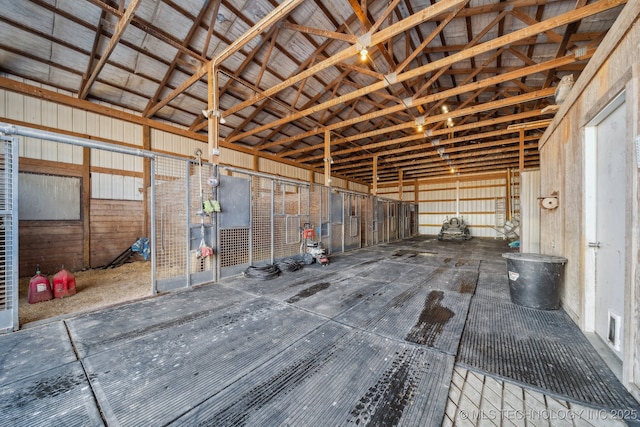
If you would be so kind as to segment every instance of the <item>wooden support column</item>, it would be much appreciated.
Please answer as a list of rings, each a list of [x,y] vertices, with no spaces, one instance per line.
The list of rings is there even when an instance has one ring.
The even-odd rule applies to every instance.
[[[151,159],[145,157],[143,160],[143,194],[144,236],[151,239],[151,220],[150,197],[151,177],[153,172],[151,169]],[[143,149],[151,152],[151,127],[145,124],[142,129],[143,134],[142,137]]]
[[[324,172],[324,185],[330,188],[331,184],[331,155],[330,138],[330,134],[329,130],[325,130],[324,147],[324,159],[325,163]]]
[[[83,268],[91,268],[91,243],[91,233],[90,220],[91,210],[90,206],[91,202],[91,176],[90,172],[91,162],[91,149],[87,147],[83,147],[83,154],[82,177],[82,208],[83,230]]]
[[[378,173],[377,169],[378,163],[378,155],[374,155],[373,158],[373,175],[372,180],[373,184],[373,188],[372,192],[374,196],[377,195],[377,189]]]
[[[256,154],[254,154],[253,157],[253,170],[257,172],[259,172],[259,156]]]
[[[208,121],[208,152],[205,158],[209,158],[211,162],[215,165],[219,164],[219,120],[221,116],[219,109],[219,91],[217,69],[213,63],[208,69]]]
[[[403,171],[401,170],[399,170],[398,175],[398,187],[399,199],[397,200],[402,201],[403,199]]]
[[[414,203],[418,203],[419,201],[419,183],[417,177],[414,181]]]
[[[315,172],[314,170],[310,170],[309,173],[309,183],[314,184],[315,182]]]
[[[506,202],[505,206],[506,212],[506,219],[510,221],[512,219],[511,212],[511,172],[510,168],[507,168],[506,177]]]
[[[521,173],[524,169],[524,158],[525,144],[524,131],[526,130],[522,126],[519,130],[519,170]]]

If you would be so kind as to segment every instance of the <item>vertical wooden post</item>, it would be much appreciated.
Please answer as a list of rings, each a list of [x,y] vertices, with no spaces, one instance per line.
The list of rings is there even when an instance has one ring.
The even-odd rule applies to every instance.
[[[325,163],[324,167],[325,171],[324,177],[325,177],[324,183],[327,187],[331,186],[331,157],[330,138],[330,134],[329,130],[325,130],[324,147],[324,159]]]
[[[510,168],[507,168],[506,179],[506,205],[505,203],[506,211],[506,219],[510,221],[512,219],[511,212],[511,172]]]
[[[314,184],[315,182],[315,172],[314,170],[310,170],[309,173],[309,182],[310,184]]]
[[[214,64],[208,70],[208,124],[208,156],[207,156],[214,165],[219,164],[219,121],[220,117],[219,106],[219,92],[217,71]]]
[[[414,181],[414,202],[417,203],[419,202],[419,185],[417,177]]]
[[[378,163],[378,155],[374,155],[373,158],[373,175],[372,179],[373,185],[373,190],[372,192],[374,196],[377,195],[377,189],[378,173],[377,169]]]
[[[144,226],[144,236],[151,239],[151,228],[150,217],[151,213],[150,198],[151,175],[154,171],[151,171],[151,160],[145,157],[143,160],[143,214],[144,218],[143,222]],[[143,149],[151,152],[151,127],[145,124],[142,129],[143,134],[142,137]]]
[[[90,220],[91,210],[90,206],[91,202],[91,176],[90,172],[91,164],[91,149],[84,146],[83,151],[82,187],[82,209],[83,231],[83,267],[87,268],[91,268],[91,233]]]
[[[259,156],[256,154],[254,154],[253,157],[253,170],[257,172],[259,172]]]
[[[398,180],[399,182],[398,186],[399,200],[402,201],[403,199],[403,171],[401,170],[399,170],[398,175]]]
[[[519,170],[521,173],[524,169],[524,153],[525,149],[524,131],[524,127],[523,127],[519,129]]]

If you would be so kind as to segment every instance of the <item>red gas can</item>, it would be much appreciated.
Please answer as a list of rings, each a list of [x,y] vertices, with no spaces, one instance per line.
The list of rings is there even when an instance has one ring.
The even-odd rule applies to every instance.
[[[29,284],[28,297],[28,303],[32,304],[35,303],[51,300],[53,297],[53,292],[50,281],[46,276],[41,274],[39,267],[37,265],[36,273],[30,280]]]
[[[54,275],[53,284],[53,289],[55,298],[60,298],[68,296],[74,295],[76,291],[76,287],[75,276],[66,270],[64,268],[60,271]]]

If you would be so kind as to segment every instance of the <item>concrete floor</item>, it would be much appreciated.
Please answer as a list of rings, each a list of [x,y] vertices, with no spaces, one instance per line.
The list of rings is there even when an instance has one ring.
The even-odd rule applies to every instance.
[[[439,242],[429,236],[362,249],[332,257],[328,267],[312,266],[265,281],[236,277],[210,285],[41,324],[0,337],[0,426],[74,425],[145,426],[184,425],[310,426],[365,425],[449,426],[564,425],[588,426],[633,424],[638,406],[562,310],[546,313],[510,304],[505,263],[500,254],[509,250],[504,241],[477,238],[467,242]],[[499,322],[487,321],[500,314]]]

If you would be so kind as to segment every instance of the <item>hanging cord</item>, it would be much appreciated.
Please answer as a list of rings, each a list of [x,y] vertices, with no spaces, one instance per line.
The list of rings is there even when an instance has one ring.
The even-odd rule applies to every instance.
[[[278,276],[281,272],[277,266],[273,264],[270,264],[262,266],[249,266],[243,273],[244,277],[260,280],[270,280]]]
[[[195,214],[200,216],[200,226],[201,240],[199,246],[197,250],[197,259],[203,259],[209,256],[213,255],[213,251],[211,247],[207,246],[205,239],[206,231],[204,217],[206,213],[203,206],[203,199],[202,174],[202,150],[196,149],[194,153],[196,157],[198,164],[198,168],[199,193],[199,206],[198,210]]]

